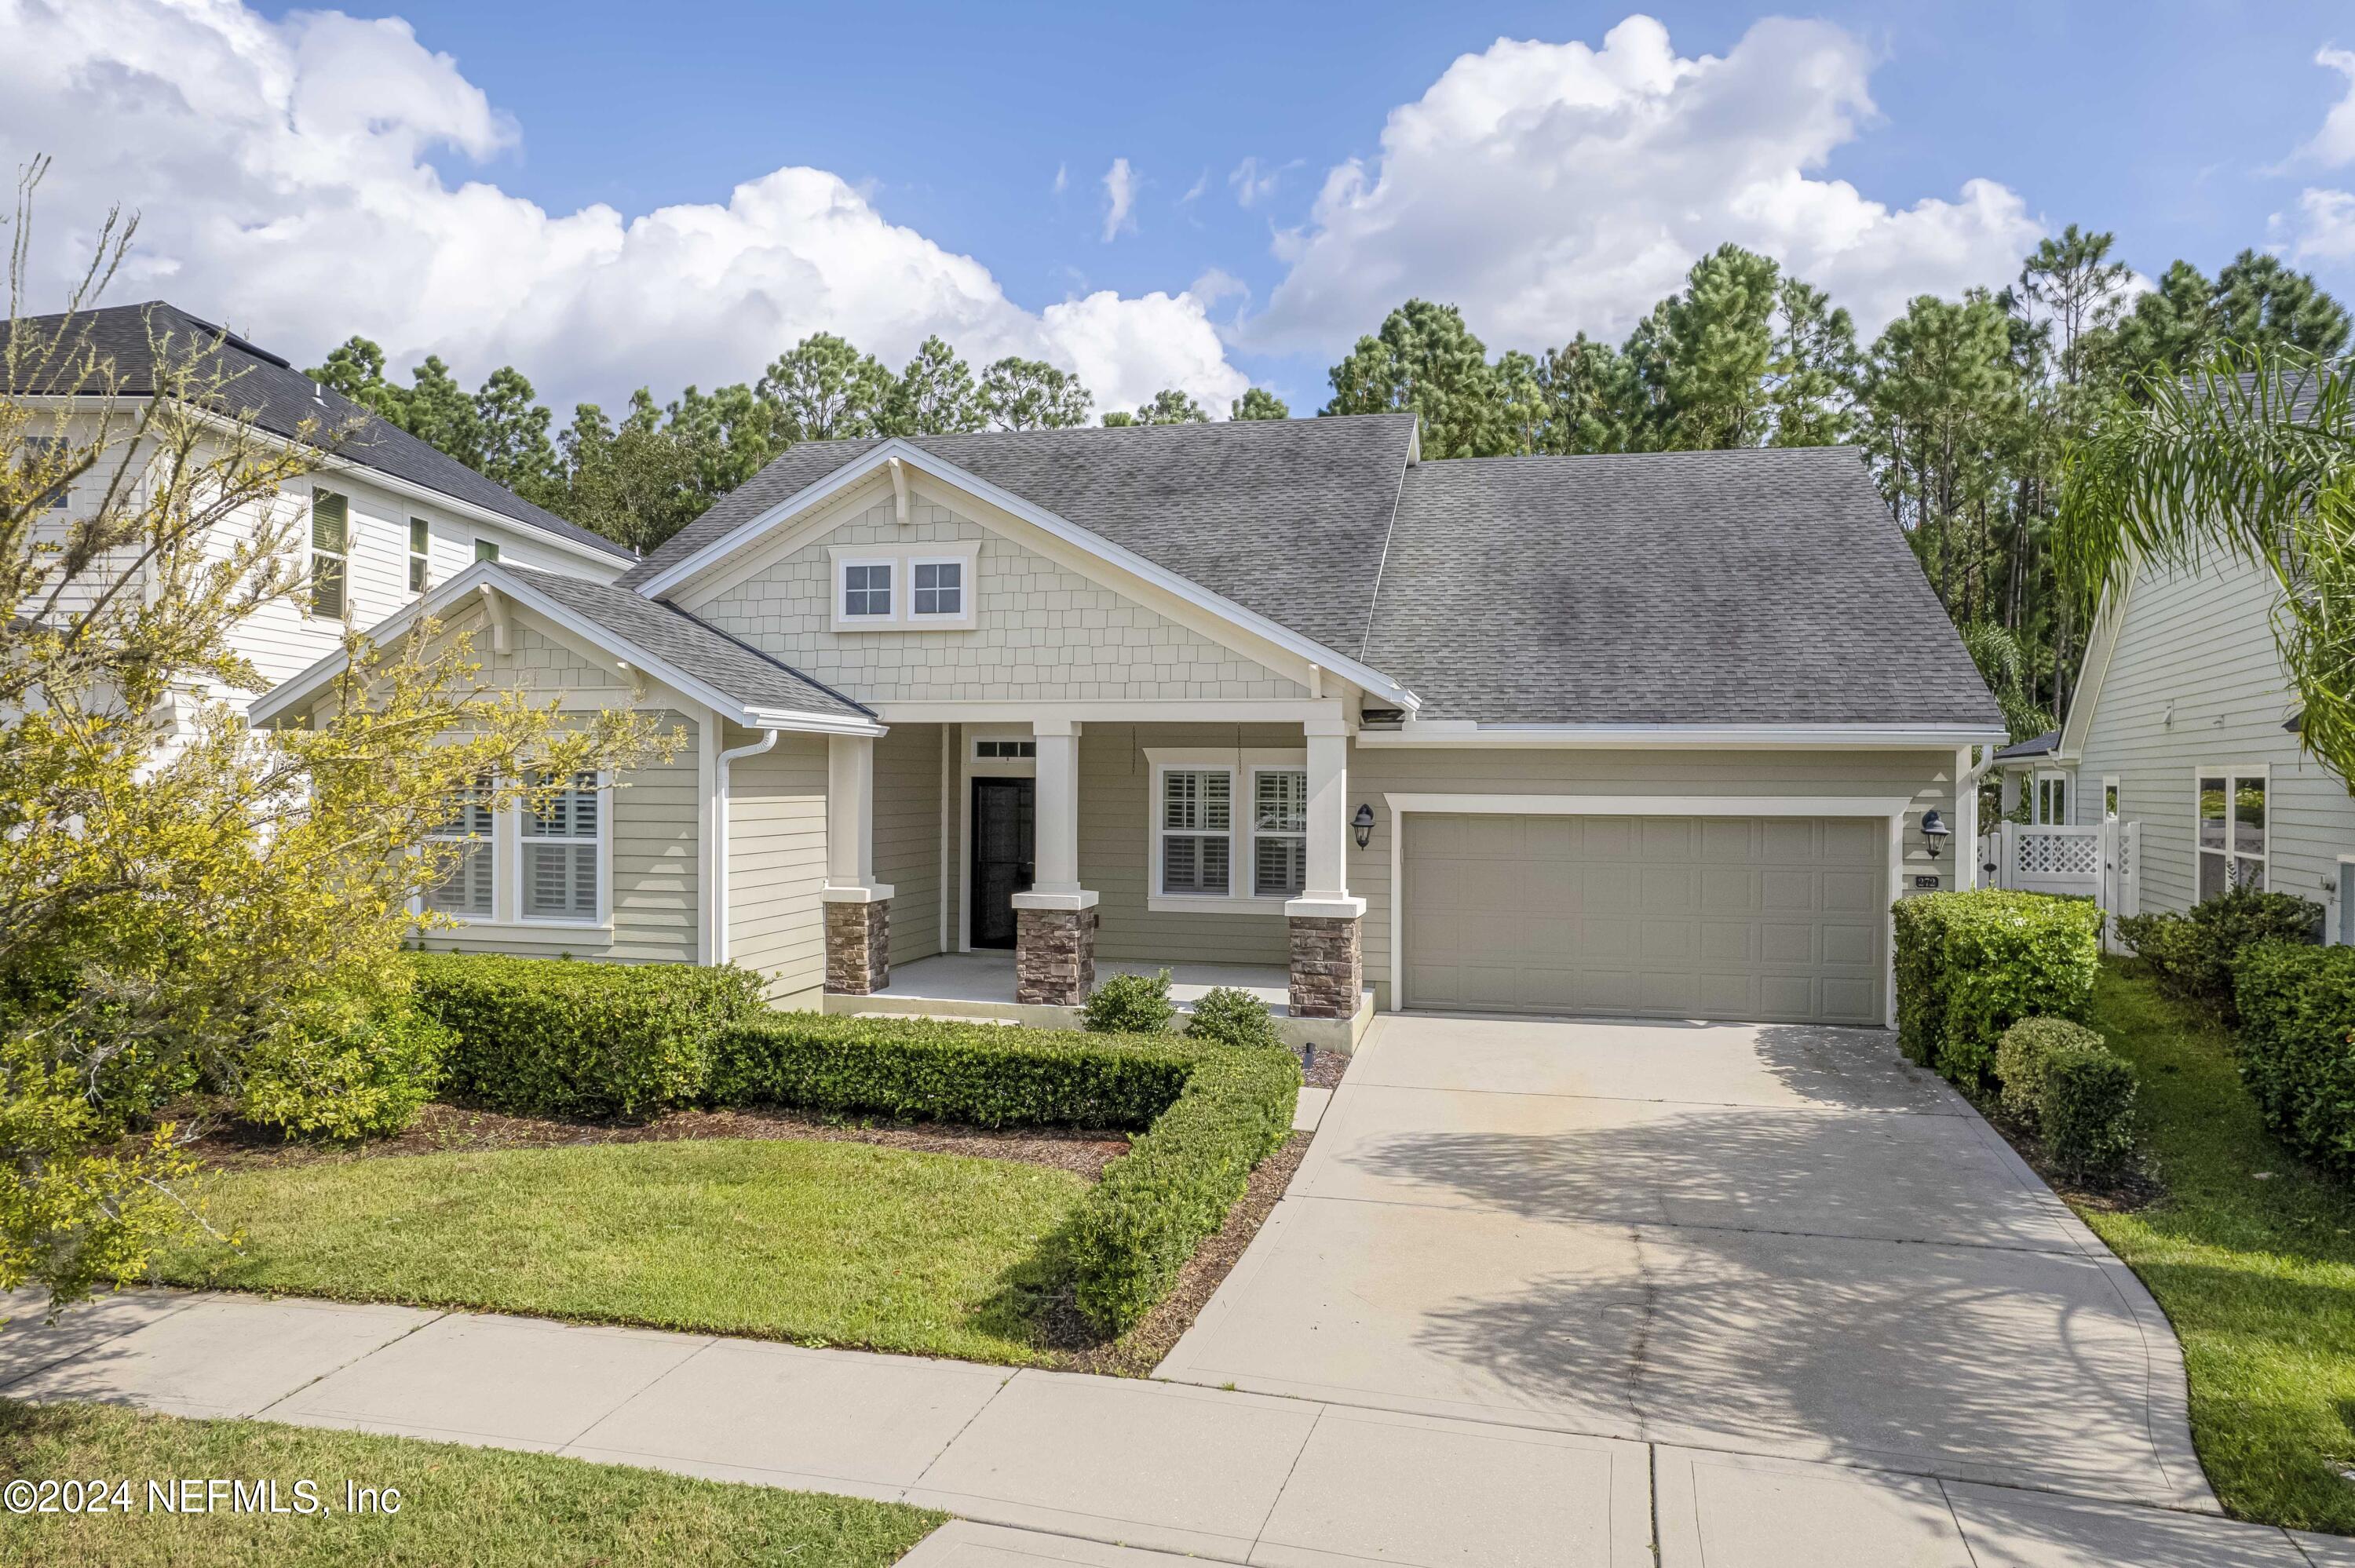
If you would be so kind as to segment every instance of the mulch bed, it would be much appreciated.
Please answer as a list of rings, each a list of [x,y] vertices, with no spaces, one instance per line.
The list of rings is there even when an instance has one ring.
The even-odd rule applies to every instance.
[[[1966,1095],[1981,1114],[2056,1193],[2072,1204],[2104,1212],[2130,1213],[2160,1202],[2168,1191],[2140,1149],[2119,1176],[2102,1182],[2065,1175],[2050,1157],[2041,1138],[2030,1128],[2004,1112],[1994,1096]]]
[[[1050,1128],[984,1129],[953,1124],[868,1122],[831,1119],[780,1107],[675,1111],[644,1122],[620,1123],[526,1118],[437,1103],[423,1107],[410,1128],[395,1137],[350,1147],[288,1141],[272,1129],[231,1123],[217,1128],[189,1146],[189,1151],[208,1165],[224,1169],[249,1169],[423,1154],[699,1139],[814,1139],[855,1141],[916,1151],[1007,1160],[1067,1170],[1093,1181],[1108,1162],[1127,1151],[1127,1138],[1117,1131]]]

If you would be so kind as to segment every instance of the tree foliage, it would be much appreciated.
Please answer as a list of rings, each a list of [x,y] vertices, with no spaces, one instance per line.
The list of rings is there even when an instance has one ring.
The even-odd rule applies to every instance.
[[[1289,407],[1273,393],[1263,387],[1252,387],[1247,388],[1242,397],[1232,403],[1230,417],[1235,420],[1285,419],[1291,418]]]

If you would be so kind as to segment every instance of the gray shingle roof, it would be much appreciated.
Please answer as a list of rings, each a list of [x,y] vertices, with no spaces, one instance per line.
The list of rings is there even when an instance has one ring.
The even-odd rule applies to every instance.
[[[1523,723],[1800,724],[1969,723],[2000,728],[1998,708],[1853,448],[1433,461],[1407,471],[1365,662],[1402,682],[1425,701],[1421,717]]]
[[[912,444],[1328,648],[1353,655],[1364,641],[1388,528],[1416,425],[1412,414],[1307,419],[1002,432],[913,438]],[[638,584],[879,444],[864,440],[802,444],[791,449],[622,577],[623,586]]]
[[[839,716],[872,718],[872,711],[778,661],[665,602],[647,599],[628,589],[569,576],[500,563],[492,569],[547,596],[566,609],[594,623],[624,642],[700,680],[748,707]]]
[[[2061,731],[2055,728],[2021,741],[1999,748],[1993,752],[1991,759],[1997,761],[2019,759],[2047,755],[2057,749]]]
[[[334,445],[337,456],[482,508],[518,524],[587,546],[626,562],[629,550],[538,506],[332,390],[323,388],[278,356],[229,335],[215,353],[220,373],[233,377],[224,389],[224,399],[261,429],[293,437],[307,419],[320,431],[348,431]],[[151,333],[168,339],[177,353],[223,338],[221,330],[165,302],[82,312],[76,328],[99,353],[113,359],[120,392],[136,397],[154,393],[156,360]],[[30,318],[29,323],[54,332],[63,317]],[[81,388],[27,387],[18,391],[78,390]]]

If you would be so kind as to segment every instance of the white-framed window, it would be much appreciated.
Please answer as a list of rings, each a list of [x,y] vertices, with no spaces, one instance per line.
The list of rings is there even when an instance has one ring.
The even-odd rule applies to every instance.
[[[500,546],[496,541],[479,537],[474,540],[474,559],[477,562],[498,562],[501,557]]]
[[[2101,782],[2104,818],[2106,822],[2119,820],[2120,782],[2118,775],[2103,776]]]
[[[344,620],[348,609],[348,563],[350,524],[348,497],[325,490],[314,490],[312,496],[311,609],[313,615],[327,619]]]
[[[837,608],[839,617],[846,620],[891,620],[894,617],[894,562],[889,559],[874,560],[845,560],[839,566]]]
[[[440,882],[424,891],[420,900],[423,907],[448,915],[479,920],[491,919],[495,907],[496,848],[492,780],[482,777],[453,796],[447,818],[425,836],[430,842],[457,845],[450,869]]]
[[[28,436],[24,439],[25,462],[28,468],[57,460],[64,455],[69,443],[67,438],[60,436]],[[67,511],[70,505],[70,482],[61,482],[46,492],[37,503],[40,508],[52,511]]]
[[[603,837],[600,782],[593,774],[581,773],[561,789],[524,808],[519,832],[522,919],[528,921],[590,922],[600,916]],[[534,778],[535,794],[544,781]]]
[[[1234,770],[1230,767],[1170,767],[1158,771],[1160,802],[1156,891],[1167,896],[1227,896],[1231,893]]]
[[[1254,898],[1289,898],[1298,897],[1305,887],[1306,782],[1305,768],[1260,767],[1252,770],[1252,888]]]
[[[2031,819],[2033,825],[2060,826],[2068,824],[2069,782],[2067,775],[2057,772],[2041,772],[2035,776]]]
[[[985,736],[975,739],[973,755],[976,760],[1036,760],[1036,740]]]
[[[430,585],[430,529],[426,520],[413,516],[409,519],[408,589],[412,594],[422,593]]]
[[[965,617],[966,563],[962,557],[930,558],[921,556],[911,558],[911,616],[919,620],[961,620]]]
[[[2202,767],[2197,773],[2195,797],[2196,898],[2201,902],[2233,888],[2264,889],[2265,884],[2269,832],[2267,771]]]

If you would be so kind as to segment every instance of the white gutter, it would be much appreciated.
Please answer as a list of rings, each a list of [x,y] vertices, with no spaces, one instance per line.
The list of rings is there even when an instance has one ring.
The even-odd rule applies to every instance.
[[[1989,727],[1964,725],[1896,726],[1868,725],[1707,725],[1636,724],[1496,725],[1457,720],[1410,720],[1398,729],[1360,729],[1355,742],[1360,747],[1564,747],[1814,748],[1946,748],[1976,744],[1999,744],[2005,732]]]
[[[729,795],[731,764],[736,760],[765,754],[777,745],[782,730],[770,727],[759,741],[743,747],[721,750],[717,754],[715,772],[715,807],[712,822],[712,869],[711,928],[709,934],[708,949],[713,965],[729,962],[728,906],[729,902]]]

